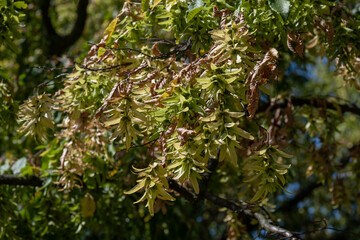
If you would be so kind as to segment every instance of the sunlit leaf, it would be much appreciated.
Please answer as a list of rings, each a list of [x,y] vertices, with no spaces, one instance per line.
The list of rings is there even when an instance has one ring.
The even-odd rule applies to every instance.
[[[286,20],[290,11],[290,7],[291,5],[289,1],[287,0],[269,0],[269,4],[271,9],[281,15],[281,17],[285,20]]]
[[[188,23],[200,12],[204,9],[204,2],[201,0],[194,0],[196,1],[192,1],[189,5],[187,13],[186,22]]]
[[[144,178],[140,183],[133,187],[131,190],[124,192],[126,194],[132,194],[138,191],[144,187],[145,186],[145,182],[146,182]]]
[[[110,39],[115,29],[118,19],[119,18],[115,18],[115,20],[114,18],[105,30],[103,36],[103,38],[106,38],[106,42],[108,42]]]
[[[152,8],[154,8],[163,0],[154,0],[154,2]]]
[[[19,159],[12,165],[11,169],[14,174],[18,174],[22,172],[20,171],[25,167],[27,163],[27,159],[24,157],[23,157]]]

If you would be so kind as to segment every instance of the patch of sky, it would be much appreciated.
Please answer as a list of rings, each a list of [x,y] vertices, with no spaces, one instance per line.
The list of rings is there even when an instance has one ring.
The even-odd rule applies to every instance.
[[[308,209],[308,213],[311,215],[313,215],[315,212],[315,208],[313,207],[309,207]]]
[[[336,68],[334,61],[329,64],[328,58],[324,57],[322,58],[317,58],[314,63],[308,64],[303,64],[296,62],[291,62],[288,68],[286,69],[285,74],[287,76],[292,76],[294,82],[293,87],[291,94],[294,95],[302,95],[306,94],[301,91],[301,88],[298,88],[295,83],[296,81],[300,81],[300,84],[304,83],[304,81],[312,80],[309,82],[320,84],[324,82],[324,78],[329,74],[331,75],[335,72]],[[336,96],[336,93],[329,91],[328,95],[332,96]],[[299,80],[299,76],[301,80]]]
[[[294,198],[292,197],[294,197],[296,192],[300,189],[300,184],[297,182],[293,182],[295,183],[290,183],[286,186],[286,190],[290,193],[285,192],[286,197]]]
[[[340,172],[338,173],[333,173],[332,176],[333,179],[341,179],[350,177],[350,176],[354,174],[351,172]]]
[[[328,212],[327,208],[323,206],[320,208],[320,212],[322,215],[326,215]]]
[[[314,66],[311,64],[307,64],[302,66],[295,62],[291,62],[290,65],[286,71],[285,70],[285,75],[289,75],[294,74],[301,76],[307,79],[312,79],[316,78],[316,76],[314,72]]]
[[[310,139],[311,142],[315,144],[316,149],[317,151],[320,147],[321,149],[322,144],[323,144],[320,139],[319,137],[314,137]]]
[[[356,203],[352,205],[351,204],[350,210],[351,208],[350,212],[354,213],[353,214],[357,213],[358,209],[358,204]]]
[[[307,200],[303,201],[297,203],[297,208],[300,208],[298,209],[303,208],[310,205],[310,200]]]
[[[277,199],[277,202],[282,202],[286,200],[288,198],[283,194],[279,195],[278,195],[276,199]]]
[[[267,231],[261,230],[260,232],[258,231],[252,231],[251,234],[253,238],[253,239],[258,240],[265,240],[269,238],[264,238],[261,236],[265,236],[266,232]]]
[[[347,178],[351,176],[352,174],[353,176],[353,172],[343,172],[339,173],[333,173],[332,176],[333,179],[338,179]]]
[[[263,102],[269,102],[269,98],[268,95],[264,94],[260,94],[260,101]]]
[[[285,187],[286,191],[283,192],[283,194],[277,196],[276,198],[278,203],[283,202],[289,199],[291,199],[295,197],[295,193],[300,189],[300,184],[297,182],[293,182],[295,183],[290,183]]]
[[[336,68],[335,64],[334,62],[330,63],[330,66],[329,63],[329,62],[328,58],[324,56],[322,59],[322,63],[325,65],[328,65],[329,65],[329,67],[329,71],[331,72],[335,72]]]
[[[330,228],[334,228],[330,225],[327,227],[331,229],[326,229],[326,232],[330,235],[334,234],[336,231],[333,229]]]
[[[214,237],[216,234],[216,230],[213,228],[212,227],[209,231],[210,235]]]
[[[336,209],[332,212],[332,213],[336,220],[339,220],[341,217],[340,211]]]

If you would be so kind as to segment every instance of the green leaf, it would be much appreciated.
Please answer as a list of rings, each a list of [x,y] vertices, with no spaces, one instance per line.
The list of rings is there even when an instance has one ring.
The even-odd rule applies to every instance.
[[[151,216],[154,216],[154,200],[156,199],[152,198],[148,198],[148,201],[146,207],[148,207],[149,211]]]
[[[200,191],[198,181],[196,175],[196,173],[195,172],[191,172],[190,177],[191,182],[193,186],[194,190],[196,194],[199,194],[199,189]]]
[[[0,167],[0,174],[3,174],[10,169],[10,165],[7,163],[1,166]]]
[[[254,140],[254,137],[249,133],[242,129],[237,127],[234,127],[230,129],[232,130],[238,135],[246,139],[253,140]]]
[[[27,8],[27,4],[23,1],[16,1],[18,2],[14,2],[14,6],[17,8],[22,9],[26,9]]]
[[[99,57],[105,53],[106,49],[102,47],[101,46],[98,50],[98,57]]]
[[[22,171],[20,175],[21,176],[33,175],[33,168],[29,165],[25,166],[23,169],[22,167]]]
[[[161,183],[157,183],[156,186],[157,186],[156,191],[158,194],[158,198],[162,199],[163,200],[175,201],[175,199],[172,195],[167,192],[166,191]]]
[[[138,191],[145,186],[146,179],[143,179],[140,183],[133,187],[131,190],[124,192],[126,194],[132,194]]]
[[[225,79],[225,81],[229,84],[233,82],[237,79],[237,75],[236,77],[233,77]]]
[[[104,39],[107,35],[106,42],[108,42],[112,35],[115,29],[118,19],[119,18],[116,18],[113,20],[112,21],[105,30],[103,35]]]
[[[236,2],[236,9],[234,15],[237,16],[241,10],[240,9],[242,5],[242,0],[240,0]]]
[[[27,163],[27,159],[24,157],[23,157],[19,159],[12,165],[11,169],[14,174],[19,174],[24,167],[25,167]]]
[[[211,70],[213,70],[213,71],[219,68],[213,63],[211,63],[210,68],[211,66]]]
[[[142,0],[141,3],[141,7],[142,11],[147,11],[149,9],[150,5],[149,4],[149,0]]]
[[[254,196],[250,201],[253,202],[255,202],[264,197],[266,196],[264,195],[268,194],[264,191],[266,191],[266,185],[262,185],[262,187],[258,190]]]
[[[232,117],[236,118],[240,118],[244,116],[246,114],[243,112],[229,112],[229,115]]]
[[[169,167],[166,168],[170,169],[173,169],[178,167],[183,164],[182,163],[181,161],[177,161],[175,162],[174,162],[167,166]]]
[[[236,124],[232,122],[233,123],[226,123],[225,126],[226,128],[230,128],[236,125]]]
[[[181,111],[178,113],[188,112],[189,111],[189,107],[186,107]]]
[[[195,0],[189,4],[187,18],[186,17],[186,22],[189,23],[200,11],[204,9],[204,2],[201,0]]]
[[[252,175],[252,176],[247,178],[242,181],[244,182],[252,182],[256,180],[257,178],[261,176],[261,174],[256,174]]]
[[[231,142],[227,150],[227,154],[228,152],[230,162],[236,167],[238,166],[237,160],[237,156],[233,142]]]
[[[154,0],[154,5],[153,3],[152,9],[153,9],[163,0]]]
[[[275,149],[279,155],[285,158],[292,158],[295,156],[286,153],[278,149]]]
[[[285,185],[286,182],[284,176],[283,175],[278,173],[278,172],[275,171],[275,174],[276,176],[280,181],[282,185]]]
[[[210,83],[211,82],[211,78],[205,77],[203,78],[196,78],[196,81],[199,83]]]
[[[19,51],[18,47],[14,44],[13,40],[9,38],[9,37],[5,35],[6,36],[2,36],[5,38],[5,42],[10,49],[12,51],[16,53],[19,53]]]
[[[120,123],[121,119],[122,118],[117,118],[119,117],[112,119],[111,119],[107,121],[104,122],[105,127],[106,126],[109,126],[114,125]]]
[[[290,2],[287,0],[270,0],[269,3],[270,8],[277,13],[285,20],[287,19],[290,9]]]
[[[216,120],[216,115],[210,115],[206,117],[199,119],[203,122],[211,122]]]
[[[155,132],[148,140],[148,142],[154,141],[155,140],[159,138],[160,137],[160,133],[159,132]]]
[[[96,207],[96,205],[93,196],[91,194],[87,193],[82,200],[81,205],[82,216],[85,217],[92,217],[94,214]]]
[[[10,81],[11,79],[10,75],[9,75],[4,71],[1,69],[0,70],[0,77],[6,78],[5,79]]]
[[[143,201],[147,198],[148,194],[149,193],[145,192],[140,199],[133,203],[135,204],[139,203]]]

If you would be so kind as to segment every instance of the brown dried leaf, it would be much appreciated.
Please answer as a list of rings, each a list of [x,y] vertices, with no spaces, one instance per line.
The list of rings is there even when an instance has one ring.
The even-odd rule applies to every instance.
[[[66,157],[68,150],[67,148],[64,148],[62,152],[62,154],[60,158],[60,165],[62,170],[64,170],[64,165]]]
[[[285,111],[284,122],[287,125],[285,126],[292,127],[295,122],[293,115],[294,107],[291,101],[291,98],[289,98]]]
[[[256,111],[257,111],[259,99],[259,89],[260,85],[269,81],[270,77],[276,74],[276,65],[272,63],[268,64],[270,62],[278,58],[278,51],[272,47],[265,55],[263,60],[257,63],[254,68],[250,73],[246,80],[245,84],[249,86],[248,94],[249,102],[247,109],[249,113],[249,119],[253,118]],[[256,80],[259,76],[261,80]]]
[[[149,82],[154,79],[159,75],[159,70],[155,70],[147,74],[146,78],[142,80],[135,83],[134,84],[138,85],[143,86],[148,82]]]
[[[330,47],[331,47],[335,33],[335,31],[333,27],[330,22],[326,22],[326,23],[328,27],[326,33],[327,38],[329,46]]]
[[[320,19],[320,17],[316,16],[315,16],[314,20],[314,24],[318,27],[324,31],[325,31],[326,36],[328,41],[329,47],[331,47],[335,33],[335,31],[331,23],[327,21],[324,19]]]
[[[196,132],[192,130],[189,130],[185,128],[179,128],[177,129],[178,137],[181,143],[180,145],[183,146],[191,135],[196,135]]]
[[[174,132],[176,128],[176,123],[172,123],[174,124],[170,124],[169,128],[167,130],[164,134],[165,139],[166,138],[172,135]]]
[[[260,138],[254,140],[250,147],[251,152],[254,152],[260,150],[268,140],[268,134],[266,129],[260,126],[259,129],[260,134]]]
[[[258,85],[255,85],[254,87],[250,89],[249,102],[247,109],[249,113],[249,117],[247,118],[251,119],[253,118],[258,108],[259,96],[259,92]]]
[[[212,15],[213,18],[220,17],[222,14],[220,10],[219,11],[217,6],[214,6],[213,9],[213,17]]]
[[[294,53],[294,54],[299,56],[302,58],[304,58],[304,43],[301,38],[300,35],[301,34],[294,34],[290,32],[288,32],[287,41],[287,45],[290,51]]]
[[[100,117],[100,116],[110,103],[116,99],[124,97],[125,95],[121,93],[120,82],[117,82],[114,86],[108,97],[106,99],[104,103],[96,112],[94,118],[96,119]]]
[[[166,166],[167,154],[166,150],[167,148],[166,138],[172,135],[174,132],[176,128],[176,123],[173,123],[172,125],[171,123],[166,132],[163,132],[160,136],[159,140],[158,140],[160,144],[160,149],[162,153],[162,166]]]
[[[263,72],[264,69],[268,62],[275,60],[279,57],[277,49],[271,48],[265,55],[262,61],[257,63],[254,68],[250,73],[246,80],[245,85],[247,85],[254,81],[259,75],[259,74]]]
[[[152,47],[152,51],[153,55],[158,57],[159,55],[160,57],[161,53],[158,48],[159,44],[159,42],[156,42]]]

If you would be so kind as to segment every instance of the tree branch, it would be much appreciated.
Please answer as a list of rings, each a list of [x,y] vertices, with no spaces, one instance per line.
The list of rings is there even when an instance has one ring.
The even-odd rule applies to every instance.
[[[77,7],[76,14],[77,12],[77,18],[75,23],[71,31],[68,35],[64,36],[60,36],[56,31],[54,27],[51,22],[49,14],[50,4],[50,0],[42,0],[40,3],[40,7],[42,15],[42,21],[46,29],[47,35],[48,41],[49,39],[48,46],[48,52],[51,56],[52,54],[57,55],[61,55],[67,48],[71,46],[80,38],[85,27],[87,16],[87,7],[90,0],[79,0]]]
[[[197,202],[198,200],[197,196],[189,191],[189,190],[182,186],[176,181],[168,178],[167,180],[168,180],[169,185],[170,189],[171,189],[177,192],[183,197],[190,202],[193,203]]]
[[[24,177],[20,177],[12,175],[0,175],[0,185],[4,184],[9,185],[13,185],[32,186],[42,186],[42,182],[43,182],[40,178],[34,175],[32,176]]]
[[[285,99],[279,100],[273,103],[264,103],[259,105],[258,112],[265,112],[267,109],[272,108],[270,109],[285,108],[288,104],[290,98],[290,100],[293,106],[301,106],[308,105],[313,106],[318,108],[322,108],[324,107],[328,109],[336,110],[340,109],[342,113],[347,112],[349,112],[360,116],[360,108],[353,104],[347,104],[333,103],[329,102],[326,98],[309,98],[293,96],[290,96],[289,99]]]
[[[258,221],[260,226],[270,234],[277,234],[292,240],[301,239],[298,235],[300,234],[288,230],[278,226],[272,223],[271,219],[266,218],[264,215],[258,212],[255,212],[249,209],[244,206],[239,205],[226,199],[211,195],[212,194],[206,193],[205,196],[206,199],[219,206],[227,208],[232,211],[240,215],[252,218],[257,220]]]
[[[210,158],[207,167],[210,172],[202,173],[202,178],[199,183],[200,191],[199,195],[195,195],[187,189],[181,186],[179,183],[172,179],[168,179],[169,187],[177,192],[191,203],[195,203],[202,199],[206,199],[219,206],[228,208],[230,210],[240,215],[249,217],[258,220],[260,226],[264,229],[270,234],[277,234],[292,240],[301,239],[296,233],[290,231],[275,225],[272,223],[271,219],[266,218],[264,215],[258,212],[255,212],[249,209],[244,206],[239,205],[233,202],[210,194],[206,192],[209,181],[212,174],[216,169],[218,164],[219,154],[219,150],[216,158]]]

